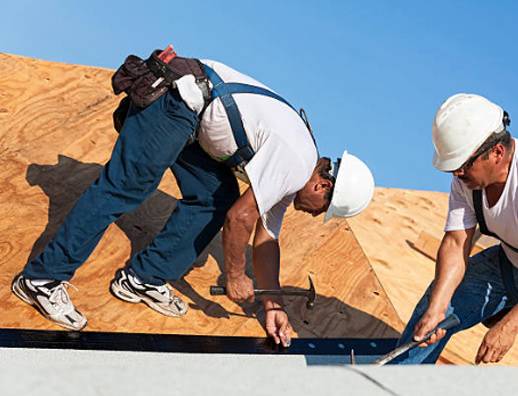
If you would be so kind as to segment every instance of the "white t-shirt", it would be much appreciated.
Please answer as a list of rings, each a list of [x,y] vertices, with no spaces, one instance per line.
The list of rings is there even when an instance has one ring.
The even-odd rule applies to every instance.
[[[273,238],[278,239],[284,213],[295,197],[295,193],[301,189],[310,178],[318,159],[317,151],[309,130],[298,114],[286,104],[274,98],[256,94],[232,94],[238,107],[247,137],[255,155],[244,168],[255,197],[264,227]],[[225,109],[218,97],[205,110],[199,126],[198,139],[201,147],[213,158],[223,161],[233,154],[237,148]],[[201,60],[218,74],[224,82],[243,83],[269,89],[263,84],[221,63],[208,60]],[[184,86],[191,80],[193,85],[195,80],[184,77],[179,85],[180,95],[193,110],[199,108],[194,102],[199,99],[190,94]]]
[[[483,190],[482,197],[483,213],[488,229],[493,232],[514,247],[518,247],[518,163],[517,151],[515,150],[507,180],[502,193],[496,204],[489,209],[485,190]],[[445,227],[445,231],[451,231],[468,229],[477,226],[477,221],[472,198],[472,190],[468,189],[464,183],[456,177],[453,177],[449,199],[449,211]],[[511,262],[518,268],[518,254],[511,250],[504,244],[502,244],[504,251]],[[518,142],[515,138],[515,148]]]

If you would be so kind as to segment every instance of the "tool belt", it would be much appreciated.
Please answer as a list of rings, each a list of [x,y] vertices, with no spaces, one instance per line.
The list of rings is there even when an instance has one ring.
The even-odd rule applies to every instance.
[[[143,108],[147,107],[170,89],[175,87],[175,80],[192,73],[206,100],[209,98],[209,91],[207,79],[202,68],[201,62],[197,59],[176,56],[169,63],[165,63],[157,57],[161,50],[155,50],[148,59],[144,60],[137,56],[133,55],[129,55],[124,62],[113,75],[112,80],[112,86],[113,90],[116,95],[125,92],[136,106]]]
[[[170,89],[175,88],[175,80],[189,74],[194,75],[197,84],[200,88],[206,102],[210,96],[208,82],[203,70],[201,62],[197,59],[176,56],[168,63],[163,62],[158,56],[161,50],[154,50],[148,59],[143,59],[135,55],[129,55],[117,70],[112,77],[112,89],[117,96],[124,91],[127,95],[119,104],[113,115],[115,129],[120,132],[125,118],[129,109],[130,102],[140,108],[145,108],[162,96]]]

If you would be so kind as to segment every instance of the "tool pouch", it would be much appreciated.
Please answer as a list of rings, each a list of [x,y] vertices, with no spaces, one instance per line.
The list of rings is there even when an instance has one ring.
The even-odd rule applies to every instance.
[[[161,96],[166,93],[170,86],[168,81],[164,80],[157,84],[155,84],[161,76],[156,76],[150,69],[148,65],[148,61],[134,55],[129,55],[124,62],[118,69],[112,77],[112,87],[115,94],[117,95],[123,92],[127,93],[134,105],[143,108],[147,107]],[[156,62],[161,62],[155,55],[160,52],[159,50],[153,52],[150,58],[154,57]]]
[[[126,92],[134,104],[139,107],[144,108],[148,106],[161,96],[166,93],[168,89],[174,88],[174,81],[187,74],[193,74],[197,81],[206,80],[200,61],[196,59],[179,57],[177,56],[168,63],[164,63],[158,56],[162,50],[155,50],[148,59],[144,60],[137,56],[133,55],[129,55],[124,62],[113,75],[112,80],[112,87],[116,96],[122,92]]]
[[[185,75],[189,74],[193,74],[207,101],[209,94],[208,83],[199,60],[191,58],[175,57],[168,63],[164,63],[158,56],[162,50],[154,50],[148,59],[144,60],[138,56],[132,55],[128,56],[112,77],[112,87],[115,94],[118,95],[123,92],[127,94],[132,104],[143,109],[148,106],[164,94],[170,89],[175,87],[175,81]],[[119,104],[113,115],[115,129],[120,132],[123,123],[129,108],[129,101],[124,98]]]

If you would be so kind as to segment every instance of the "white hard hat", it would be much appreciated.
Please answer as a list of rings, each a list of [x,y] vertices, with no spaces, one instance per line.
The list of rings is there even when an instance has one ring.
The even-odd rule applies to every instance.
[[[367,207],[373,197],[374,191],[374,179],[371,172],[365,163],[355,156],[344,151],[342,157],[337,159],[334,163],[331,171],[335,177],[334,189],[330,205],[324,217],[324,223],[333,217],[351,217],[357,215]]]
[[[453,171],[461,167],[492,133],[504,131],[505,127],[503,123],[503,109],[480,95],[460,93],[452,96],[443,103],[438,110],[434,119],[432,129],[432,138],[435,150],[432,163],[435,168],[442,171]]]

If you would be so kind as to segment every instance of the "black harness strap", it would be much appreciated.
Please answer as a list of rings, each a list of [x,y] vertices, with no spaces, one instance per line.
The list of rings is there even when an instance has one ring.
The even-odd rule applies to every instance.
[[[483,214],[482,199],[482,190],[473,190],[472,194],[475,213],[479,226],[481,233],[487,235],[500,239],[497,235],[491,232],[488,228]]]
[[[500,256],[500,268],[503,281],[512,305],[518,304],[518,291],[515,285],[513,270],[513,265],[507,257],[502,247],[501,246],[499,254]],[[496,234],[489,230],[485,221],[482,203],[482,190],[473,190],[472,194],[475,213],[481,233],[487,235],[491,236],[499,240],[513,251],[518,252],[518,249],[507,243]]]

